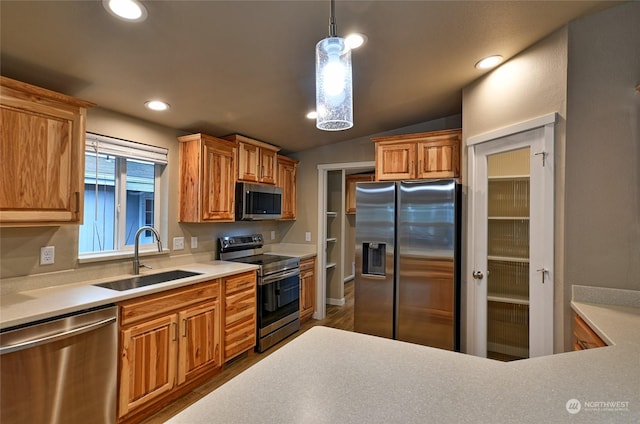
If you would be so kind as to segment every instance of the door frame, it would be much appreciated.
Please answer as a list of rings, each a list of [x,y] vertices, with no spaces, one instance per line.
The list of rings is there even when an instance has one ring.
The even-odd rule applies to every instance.
[[[319,320],[324,319],[326,315],[326,253],[325,249],[326,245],[327,223],[326,217],[327,207],[327,191],[328,193],[327,180],[329,171],[342,171],[342,190],[344,195],[345,187],[345,171],[368,170],[375,169],[375,161],[362,161],[360,162],[355,162],[324,164],[317,165],[318,173],[318,210],[317,235],[316,292],[316,303],[313,318]],[[341,248],[342,255],[341,262],[344,262],[344,221],[341,225],[343,235],[341,236],[342,250]],[[343,195],[340,219],[345,221],[345,200]]]
[[[544,251],[541,260],[545,265],[546,282],[552,286],[555,282],[554,267],[554,239],[555,227],[554,223],[555,181],[554,161],[555,127],[559,116],[556,112],[545,115],[475,136],[470,137],[466,140],[468,172],[468,204],[467,225],[470,230],[467,233],[467,248],[466,273],[462,280],[467,289],[466,303],[467,311],[466,339],[467,353],[479,356],[486,356],[486,322],[482,323],[478,318],[480,314],[486,318],[486,310],[479,310],[477,297],[486,292],[486,277],[480,280],[473,280],[472,272],[477,269],[475,253],[475,235],[477,231],[475,220],[476,213],[484,213],[476,210],[477,196],[474,189],[477,185],[476,152],[477,145],[539,128],[544,128],[543,152],[547,159],[545,168],[542,191],[545,198],[552,207],[545,207],[541,217],[544,224],[544,233],[542,237],[550,243],[551,248]],[[545,307],[543,314],[535,319],[541,319],[543,332],[539,332],[535,337],[543,342],[539,348],[530,351],[530,357],[554,354],[554,289],[544,291],[543,300]],[[486,275],[486,269],[480,270]],[[484,286],[478,286],[484,281]]]

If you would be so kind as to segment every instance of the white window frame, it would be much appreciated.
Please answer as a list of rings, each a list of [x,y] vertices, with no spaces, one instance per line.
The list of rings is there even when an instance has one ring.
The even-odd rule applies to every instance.
[[[161,166],[154,166],[154,227],[159,231],[163,245],[163,253],[168,252],[166,240],[168,232],[166,226],[167,221],[163,214],[168,210],[164,205],[165,200],[162,193],[166,191],[167,182],[164,177],[167,163],[168,149],[92,133],[86,133],[85,152],[97,152],[112,155],[117,158],[115,171],[116,179],[116,186],[115,201],[116,205],[115,220],[114,250],[78,253],[78,263],[84,263],[132,257],[134,245],[125,245],[126,241],[126,184],[120,183],[126,181],[126,159],[135,159],[153,163]],[[157,250],[157,246],[154,239],[154,243],[140,244],[139,249],[141,255],[161,254]]]

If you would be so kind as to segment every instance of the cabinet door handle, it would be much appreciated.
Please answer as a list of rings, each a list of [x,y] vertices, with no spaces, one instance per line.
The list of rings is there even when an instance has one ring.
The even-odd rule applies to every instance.
[[[183,319],[184,327],[183,337],[187,337],[188,323],[187,319]]]
[[[177,323],[175,322],[172,323],[173,329],[173,333],[174,335],[172,341],[177,341]]]
[[[79,213],[80,211],[80,192],[75,192],[74,195],[75,207],[74,205],[75,213]]]

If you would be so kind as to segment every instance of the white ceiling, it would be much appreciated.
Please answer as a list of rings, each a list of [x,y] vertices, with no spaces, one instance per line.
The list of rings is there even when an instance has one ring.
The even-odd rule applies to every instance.
[[[335,1],[338,36],[356,30],[369,37],[366,45],[353,52],[354,104],[354,127],[348,131],[326,132],[315,129],[315,121],[305,119],[306,112],[315,108],[315,44],[328,35],[329,1],[142,1],[149,13],[142,23],[122,22],[107,14],[100,1],[0,1],[0,6],[1,74],[93,102],[101,107],[188,132],[202,132],[217,136],[239,133],[281,146],[286,153],[365,136],[450,115],[461,113],[461,89],[483,73],[474,68],[475,61],[492,53],[510,57],[575,18],[617,4],[605,1]],[[146,110],[142,103],[154,97],[171,103],[171,110],[159,113]]]

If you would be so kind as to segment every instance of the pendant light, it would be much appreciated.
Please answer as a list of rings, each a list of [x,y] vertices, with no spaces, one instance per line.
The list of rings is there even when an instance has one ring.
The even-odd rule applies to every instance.
[[[346,130],[353,126],[352,77],[351,49],[343,38],[336,36],[335,9],[335,1],[331,0],[329,36],[316,44],[316,108],[317,116],[316,127],[321,130],[330,131]]]

